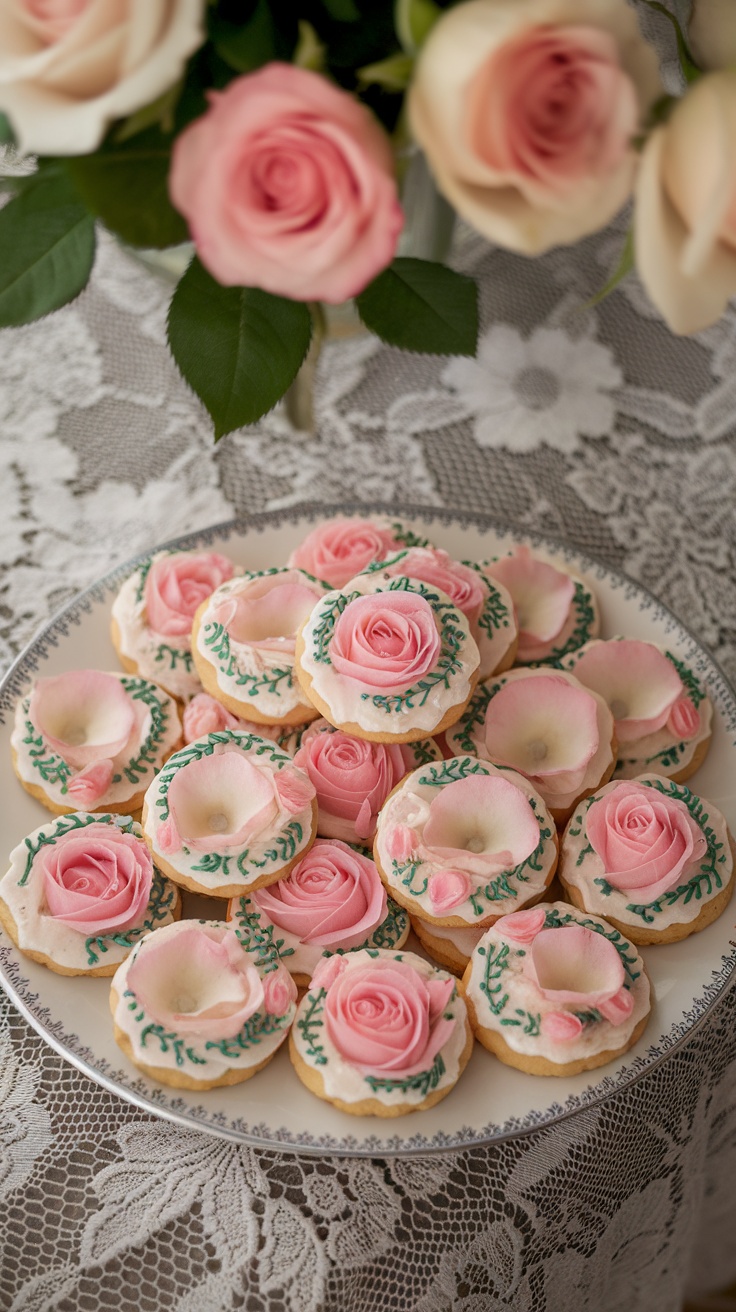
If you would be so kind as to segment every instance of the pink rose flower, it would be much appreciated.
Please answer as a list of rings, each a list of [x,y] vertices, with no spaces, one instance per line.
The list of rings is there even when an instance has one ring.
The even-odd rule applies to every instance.
[[[637,901],[653,902],[677,882],[688,868],[698,862],[706,852],[706,839],[683,802],[662,794],[655,788],[632,781],[622,781],[590,805],[586,819],[587,838],[602,861],[607,882],[620,891],[635,895]]]
[[[630,195],[637,162],[632,139],[660,90],[656,56],[641,37],[634,14],[619,0],[536,0],[522,5],[510,0],[470,0],[444,11],[421,49],[408,97],[411,128],[426,154],[440,190],[468,222],[495,243],[532,255],[561,243],[570,243],[606,225]]]
[[[378,814],[390,792],[406,773],[403,755],[397,746],[361,740],[339,730],[333,732],[325,723],[315,731],[310,725],[303,738],[294,763],[305,770],[315,787],[319,806],[318,832],[324,836],[360,844],[372,839],[375,834]]]
[[[634,999],[630,990],[623,987],[610,998],[602,1001],[598,1004],[598,1009],[603,1017],[614,1025],[622,1024],[628,1019],[634,1009]]]
[[[308,853],[292,870],[288,876],[265,888],[258,889],[250,896],[276,926],[295,936],[302,942],[330,949],[351,949],[363,943],[386,917],[387,896],[373,861],[352,850],[344,843],[334,840],[317,839]]]
[[[110,786],[114,772],[114,766],[112,760],[104,759],[87,766],[80,772],[69,780],[67,787],[67,794],[82,810],[92,807],[107,791]]]
[[[220,703],[207,693],[200,693],[195,696],[184,709],[183,718],[183,727],[184,739],[187,744],[202,736],[225,729],[243,729],[243,722],[233,715]]]
[[[339,955],[322,957],[315,968],[308,991],[315,993],[322,989],[329,990],[334,982],[347,968],[347,960],[345,956]]]
[[[152,860],[146,844],[134,835],[123,831],[114,824],[94,823],[83,829],[68,832],[42,851],[41,858],[46,905],[51,916],[86,936],[121,931],[141,922],[150,896],[153,873]]]
[[[167,1030],[180,1035],[217,1041],[237,1035],[249,1018],[264,1007],[264,988],[258,972],[233,931],[226,926],[185,921],[154,931],[143,939],[128,969],[127,984],[148,1015]]]
[[[402,549],[402,545],[389,529],[366,519],[343,519],[337,518],[320,525],[310,532],[289,558],[289,565],[300,568],[329,584],[331,588],[343,588],[346,583],[364,570],[372,563],[381,561],[393,552]]]
[[[277,970],[267,973],[263,979],[264,1001],[264,1009],[268,1015],[284,1016],[297,998],[297,988],[289,972],[280,965]]]
[[[667,726],[671,733],[681,741],[688,741],[696,735],[700,727],[700,715],[691,699],[683,694],[675,703],[672,708],[667,722]]]
[[[397,692],[405,690],[431,670],[439,657],[441,645],[438,630],[430,604],[418,594],[402,591],[376,593],[358,597],[347,605],[338,620],[329,647],[330,658],[336,672],[352,679],[362,687]]]
[[[466,901],[473,887],[472,883],[467,873],[462,870],[447,869],[435,872],[429,879],[428,890],[431,903],[434,912],[441,915]]]
[[[274,777],[275,788],[280,803],[289,814],[296,815],[303,811],[310,806],[316,795],[315,787],[308,775],[300,769],[285,766]]]
[[[175,143],[169,184],[172,201],[187,219],[201,262],[224,285],[254,286],[298,300],[338,303],[358,293],[393,257],[404,219],[398,202],[390,143],[378,123],[361,103],[320,75],[289,64],[273,63],[235,80],[222,93],[210,92],[210,110],[181,133]]]
[[[437,1054],[451,1036],[455,1023],[444,1019],[443,1012],[453,992],[455,982],[450,979],[424,979],[408,962],[377,958],[369,964],[352,966],[342,972],[329,988],[325,1002],[325,1017],[328,1036],[342,1057],[363,1071],[384,1073],[391,1077],[402,1078],[430,1069]]]
[[[165,855],[171,855],[181,850],[182,844],[182,840],[175,823],[171,815],[166,821],[159,826],[156,832],[156,846],[159,852]]]
[[[455,560],[445,551],[433,548],[411,548],[393,565],[389,565],[388,572],[392,575],[403,575],[419,580],[444,592],[473,625],[477,621],[488,592],[481,575],[474,569]]]
[[[545,910],[539,906],[530,909],[511,913],[498,919],[495,923],[494,930],[516,943],[527,945],[531,943],[544,926],[545,920]]]
[[[191,633],[194,616],[198,608],[221,584],[233,576],[233,563],[225,557],[215,553],[190,553],[186,552],[161,556],[153,561],[146,578],[144,589],[144,602],[149,626],[154,632],[167,637],[188,637]]]

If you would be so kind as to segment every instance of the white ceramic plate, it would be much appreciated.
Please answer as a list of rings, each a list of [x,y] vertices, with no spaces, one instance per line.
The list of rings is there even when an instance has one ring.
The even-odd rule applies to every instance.
[[[569,1116],[641,1077],[688,1036],[718,998],[736,965],[735,902],[716,923],[684,942],[643,950],[657,999],[643,1039],[622,1059],[596,1072],[570,1079],[532,1078],[504,1066],[478,1045],[456,1089],[433,1110],[392,1120],[348,1117],[309,1093],[293,1073],[285,1047],[265,1070],[243,1085],[196,1094],[157,1087],[124,1059],[111,1034],[107,981],[60,977],[29,961],[0,933],[0,980],[28,1021],[59,1053],[99,1083],[147,1111],[239,1142],[322,1154],[382,1156],[456,1149],[524,1133]],[[691,782],[693,789],[716,803],[736,827],[736,698],[718,668],[686,628],[648,593],[621,575],[558,545],[527,534],[522,536],[592,580],[601,603],[603,636],[622,634],[658,641],[688,661],[708,686],[717,710],[713,742],[707,761]],[[22,790],[12,771],[8,742],[15,703],[36,673],[52,674],[77,667],[117,668],[108,632],[111,600],[132,564],[113,573],[68,605],[20,656],[0,688],[0,845],[8,851],[47,817],[47,812]],[[206,545],[225,551],[251,569],[283,563],[311,524],[337,508],[298,507],[253,517],[246,526],[224,525],[177,542],[182,547]],[[523,538],[477,519],[469,522],[447,512],[405,509],[400,517],[460,559],[482,559]]]

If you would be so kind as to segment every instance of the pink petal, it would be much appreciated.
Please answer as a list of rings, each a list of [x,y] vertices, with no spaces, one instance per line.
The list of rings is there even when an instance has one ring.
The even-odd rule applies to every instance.
[[[442,914],[465,902],[473,889],[473,884],[466,872],[462,870],[447,869],[435,872],[430,877],[428,885],[428,892],[434,913]]]
[[[418,843],[418,837],[410,827],[402,824],[389,828],[385,843],[388,856],[399,863],[405,863],[410,857]]]
[[[536,936],[524,960],[524,971],[540,989],[544,997],[559,1003],[570,1003],[584,1007],[598,1007],[599,1003],[612,997],[623,986],[624,968],[618,952],[612,943],[602,934],[577,924],[541,930]]]
[[[600,747],[596,702],[585,689],[555,675],[531,675],[505,683],[489,702],[485,722],[485,745],[491,759],[500,764],[510,766],[530,778],[553,782],[554,776],[576,775],[584,770]]]
[[[329,957],[323,957],[318,963],[313,973],[310,985],[310,992],[315,992],[321,989],[329,990],[333,983],[344,971],[347,967],[347,961],[345,957],[340,955],[334,955]]]
[[[275,775],[274,782],[279,801],[286,811],[293,815],[298,814],[310,806],[316,795],[316,789],[306,773],[300,769],[286,766]]]
[[[631,991],[623,987],[612,997],[599,1002],[598,1009],[603,1017],[614,1025],[622,1024],[628,1019],[634,1009],[634,999]]]
[[[618,741],[623,743],[635,741],[661,729],[666,723],[675,703],[682,693],[682,682],[673,665],[653,643],[631,639],[593,643],[577,660],[574,667],[575,678],[605,699],[614,716]]]
[[[516,943],[530,944],[545,925],[545,910],[541,907],[535,907],[527,910],[511,913],[498,919],[494,925],[494,930]]]
[[[264,992],[264,1008],[267,1014],[279,1016],[285,1015],[297,998],[297,988],[290,974],[286,969],[281,967],[265,975],[263,982]]]
[[[101,798],[107,791],[110,786],[114,772],[114,766],[112,760],[101,760],[87,766],[67,783],[67,794],[81,807],[89,807]]]
[[[169,808],[177,829],[185,845],[197,851],[211,852],[229,848],[241,848],[268,829],[278,814],[278,805],[273,777],[259,770],[239,749],[214,753],[191,762],[178,769],[171,781],[168,793]]]
[[[541,1020],[541,1033],[552,1041],[564,1043],[573,1042],[582,1034],[583,1025],[579,1018],[572,1013],[563,1011],[553,1011],[544,1013]]]
[[[680,741],[690,741],[699,731],[701,722],[699,713],[691,699],[686,696],[680,696],[672,707],[667,723],[668,730]]]
[[[242,727],[242,722],[209,694],[200,692],[185,707],[183,717],[184,741],[189,743],[202,736],[227,728],[236,729]]]
[[[391,552],[400,549],[402,545],[390,530],[368,519],[347,519],[337,518],[321,524],[311,532],[289,558],[289,565],[299,567],[329,584],[330,588],[341,588],[374,561],[382,560]]]
[[[311,612],[322,590],[306,583],[297,571],[285,571],[276,574],[252,580],[222,599],[213,611],[213,619],[224,624],[229,634],[236,642],[259,649],[278,652],[293,652],[295,635],[301,624]]]
[[[135,714],[131,701],[120,680],[114,675],[93,670],[75,670],[58,676],[38,679],[30,698],[29,717],[51,748],[77,769],[103,759],[114,758],[126,745],[135,726]]]
[[[569,575],[534,557],[527,547],[519,547],[513,555],[483,565],[484,572],[504,585],[511,595],[515,605],[519,629],[519,644],[517,659],[527,661],[539,658],[538,646],[550,646],[561,632],[568,618],[574,594],[574,583]]]
[[[155,838],[156,846],[161,853],[165,855],[173,854],[181,850],[182,845],[182,841],[172,817],[171,816],[157,828]]]
[[[488,878],[518,865],[535,850],[539,842],[539,825],[526,794],[510,781],[498,775],[476,774],[447,785],[437,791],[430,804],[429,815],[422,833],[422,847],[432,860],[461,868]]]

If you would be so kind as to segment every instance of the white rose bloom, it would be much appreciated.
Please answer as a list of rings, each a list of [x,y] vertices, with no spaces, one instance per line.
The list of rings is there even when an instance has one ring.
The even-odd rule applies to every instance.
[[[152,101],[177,80],[188,57],[204,40],[203,16],[207,0],[0,0],[0,109],[8,115],[22,151],[45,154],[83,155],[97,148],[109,123]]]
[[[709,73],[696,82],[676,106],[668,122],[654,131],[645,144],[635,196],[634,234],[637,266],[647,291],[673,331],[682,334],[698,331],[720,318],[736,288],[736,71]]]
[[[736,64],[736,0],[693,0],[692,11],[689,27],[689,37],[692,53],[699,67],[708,70],[720,69]]]

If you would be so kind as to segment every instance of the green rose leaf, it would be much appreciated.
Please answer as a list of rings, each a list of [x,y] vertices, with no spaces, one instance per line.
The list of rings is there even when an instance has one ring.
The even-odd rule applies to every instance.
[[[356,297],[358,311],[364,324],[385,342],[409,351],[447,355],[475,355],[478,332],[477,287],[473,280],[438,263],[400,256]]]
[[[33,179],[20,193],[0,210],[0,249],[3,253],[0,269],[0,326],[14,326],[31,322],[72,301],[85,288],[94,262],[95,244],[94,222],[75,192],[67,175],[61,171],[54,171]]]
[[[323,0],[323,4],[326,11],[333,20],[341,22],[355,22],[361,20],[361,14],[354,0]]]
[[[171,302],[168,320],[168,338],[171,351],[184,378],[200,398],[213,418],[216,440],[235,429],[258,420],[277,403],[296,376],[309,348],[312,319],[307,305],[255,289],[221,286],[195,258],[179,283]]]
[[[14,141],[14,133],[9,119],[7,115],[0,111],[0,144],[12,144]]]
[[[156,128],[151,128],[123,142],[110,142],[94,154],[72,158],[68,162],[69,171],[80,195],[92,212],[113,232],[131,246],[161,248],[187,241],[188,230],[184,219],[172,206],[168,193],[172,141]]]
[[[229,18],[219,15],[211,21],[210,30],[211,40],[218,55],[232,68],[241,73],[250,72],[273,60],[289,60],[297,37],[297,25],[293,16],[283,16],[277,23],[268,0],[256,0],[248,17]]]

